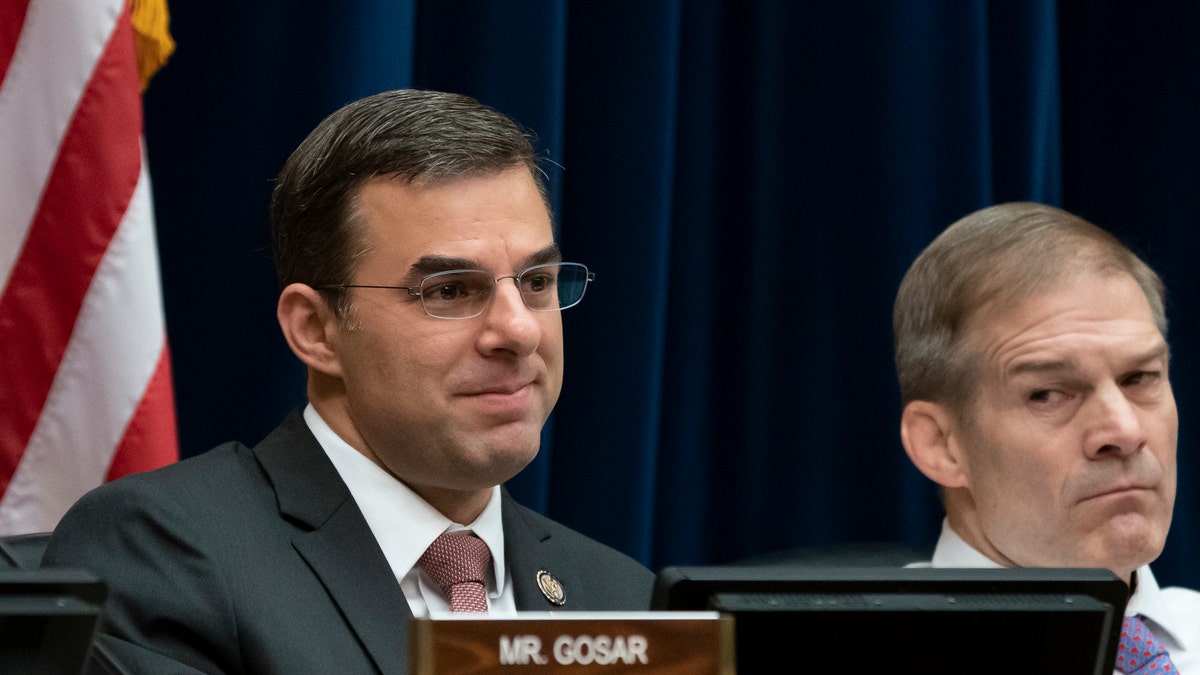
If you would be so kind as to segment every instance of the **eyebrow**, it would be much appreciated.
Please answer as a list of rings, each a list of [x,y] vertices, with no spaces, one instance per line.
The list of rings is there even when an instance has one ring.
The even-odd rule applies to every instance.
[[[476,261],[465,258],[431,255],[427,255],[419,258],[410,268],[410,274],[416,278],[447,271],[469,269],[476,269],[480,267]]]
[[[1029,361],[1018,364],[1011,369],[1009,375],[1013,377],[1021,375],[1034,373],[1039,374],[1054,372],[1063,372],[1078,368],[1078,360],[1071,358],[1066,359],[1047,360],[1037,361]]]
[[[410,268],[410,275],[417,277],[422,277],[446,271],[471,269],[486,269],[478,260],[466,258],[435,255],[426,255],[420,257]],[[526,257],[519,267],[522,270],[536,265],[561,262],[563,257],[557,244],[551,244]]]
[[[525,260],[523,268],[527,268],[533,266],[543,264],[562,262],[563,257],[559,248],[556,244],[552,244],[528,256]]]
[[[1140,364],[1161,358],[1165,363],[1169,362],[1170,356],[1170,352],[1169,345],[1164,341],[1158,345],[1144,352],[1137,358],[1131,362]]]
[[[1041,374],[1057,372],[1064,372],[1079,368],[1079,360],[1072,358],[1037,361],[1029,361],[1017,364],[1009,372],[1010,377],[1031,373]],[[1166,360],[1169,356],[1169,346],[1164,342],[1127,360],[1127,363],[1138,364],[1143,364],[1159,358]]]

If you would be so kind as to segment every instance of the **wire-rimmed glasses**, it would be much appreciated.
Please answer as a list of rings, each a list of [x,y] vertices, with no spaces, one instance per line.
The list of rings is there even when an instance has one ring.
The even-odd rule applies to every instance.
[[[584,264],[560,262],[532,266],[515,275],[495,277],[488,271],[475,269],[443,271],[423,277],[419,285],[403,286],[344,284],[313,286],[319,290],[354,288],[375,288],[407,291],[410,296],[419,298],[424,312],[432,317],[446,319],[471,319],[483,313],[491,299],[496,284],[505,279],[514,279],[524,303],[531,311],[558,311],[580,304],[589,282],[594,281],[595,276]]]

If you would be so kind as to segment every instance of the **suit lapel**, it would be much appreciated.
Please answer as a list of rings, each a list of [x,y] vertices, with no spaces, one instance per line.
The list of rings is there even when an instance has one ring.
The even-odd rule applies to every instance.
[[[395,576],[348,489],[297,411],[255,449],[261,465],[274,485],[281,516],[299,525],[302,531],[293,540],[294,547],[320,580],[382,673],[407,673],[408,632],[411,613]]]
[[[319,529],[296,538],[294,545],[320,579],[358,637],[382,673],[407,672],[408,633],[411,614],[408,604],[391,570],[356,505],[350,500]]]
[[[511,497],[506,490],[502,490],[502,516],[505,535],[505,554],[512,574],[514,599],[518,611],[547,611],[561,608],[550,602],[540,589],[537,580],[538,573],[544,571],[557,578],[565,572],[556,569],[555,561],[562,561],[562,556],[554,555],[554,545],[550,532],[526,515],[522,509]],[[569,587],[565,591],[568,604],[560,609],[575,609],[570,606],[571,594]]]

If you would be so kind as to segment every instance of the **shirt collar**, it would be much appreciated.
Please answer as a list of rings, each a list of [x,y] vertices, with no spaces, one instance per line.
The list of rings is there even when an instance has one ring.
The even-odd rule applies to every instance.
[[[1180,638],[1181,630],[1180,625],[1169,610],[1158,585],[1148,565],[1137,569],[1137,586],[1126,607],[1125,616],[1142,615],[1152,624],[1151,629],[1158,638],[1165,641],[1169,651],[1173,646],[1184,649],[1190,648]],[[1002,567],[972,547],[949,526],[948,520],[944,520],[941,534],[937,543],[932,560],[932,567],[973,567],[996,568]]]
[[[401,481],[344,441],[323,419],[310,403],[302,413],[305,421],[348,488],[398,580],[403,579],[431,543],[445,531],[471,530],[486,543],[491,553],[496,593],[504,593],[505,557],[501,510],[500,486],[493,487],[489,501],[478,518],[472,523],[458,524],[448,519]]]
[[[1002,566],[972,547],[949,526],[948,519],[944,519],[942,527],[942,531],[934,551],[932,562],[932,567],[980,568],[998,568]]]
[[[1141,615],[1147,619],[1155,636],[1166,643],[1167,649],[1177,648],[1187,650],[1191,647],[1182,640],[1182,626],[1172,614],[1149,566],[1144,566],[1137,571],[1138,584],[1136,590],[1128,602],[1125,616]]]

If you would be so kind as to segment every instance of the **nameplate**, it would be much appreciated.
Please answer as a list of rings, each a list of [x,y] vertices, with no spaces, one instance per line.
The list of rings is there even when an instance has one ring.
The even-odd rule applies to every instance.
[[[412,621],[411,665],[414,675],[443,675],[534,672],[541,673],[650,673],[666,675],[730,675],[735,672],[733,617],[712,612],[541,612],[519,613],[514,617],[493,618],[476,615],[441,615]]]

